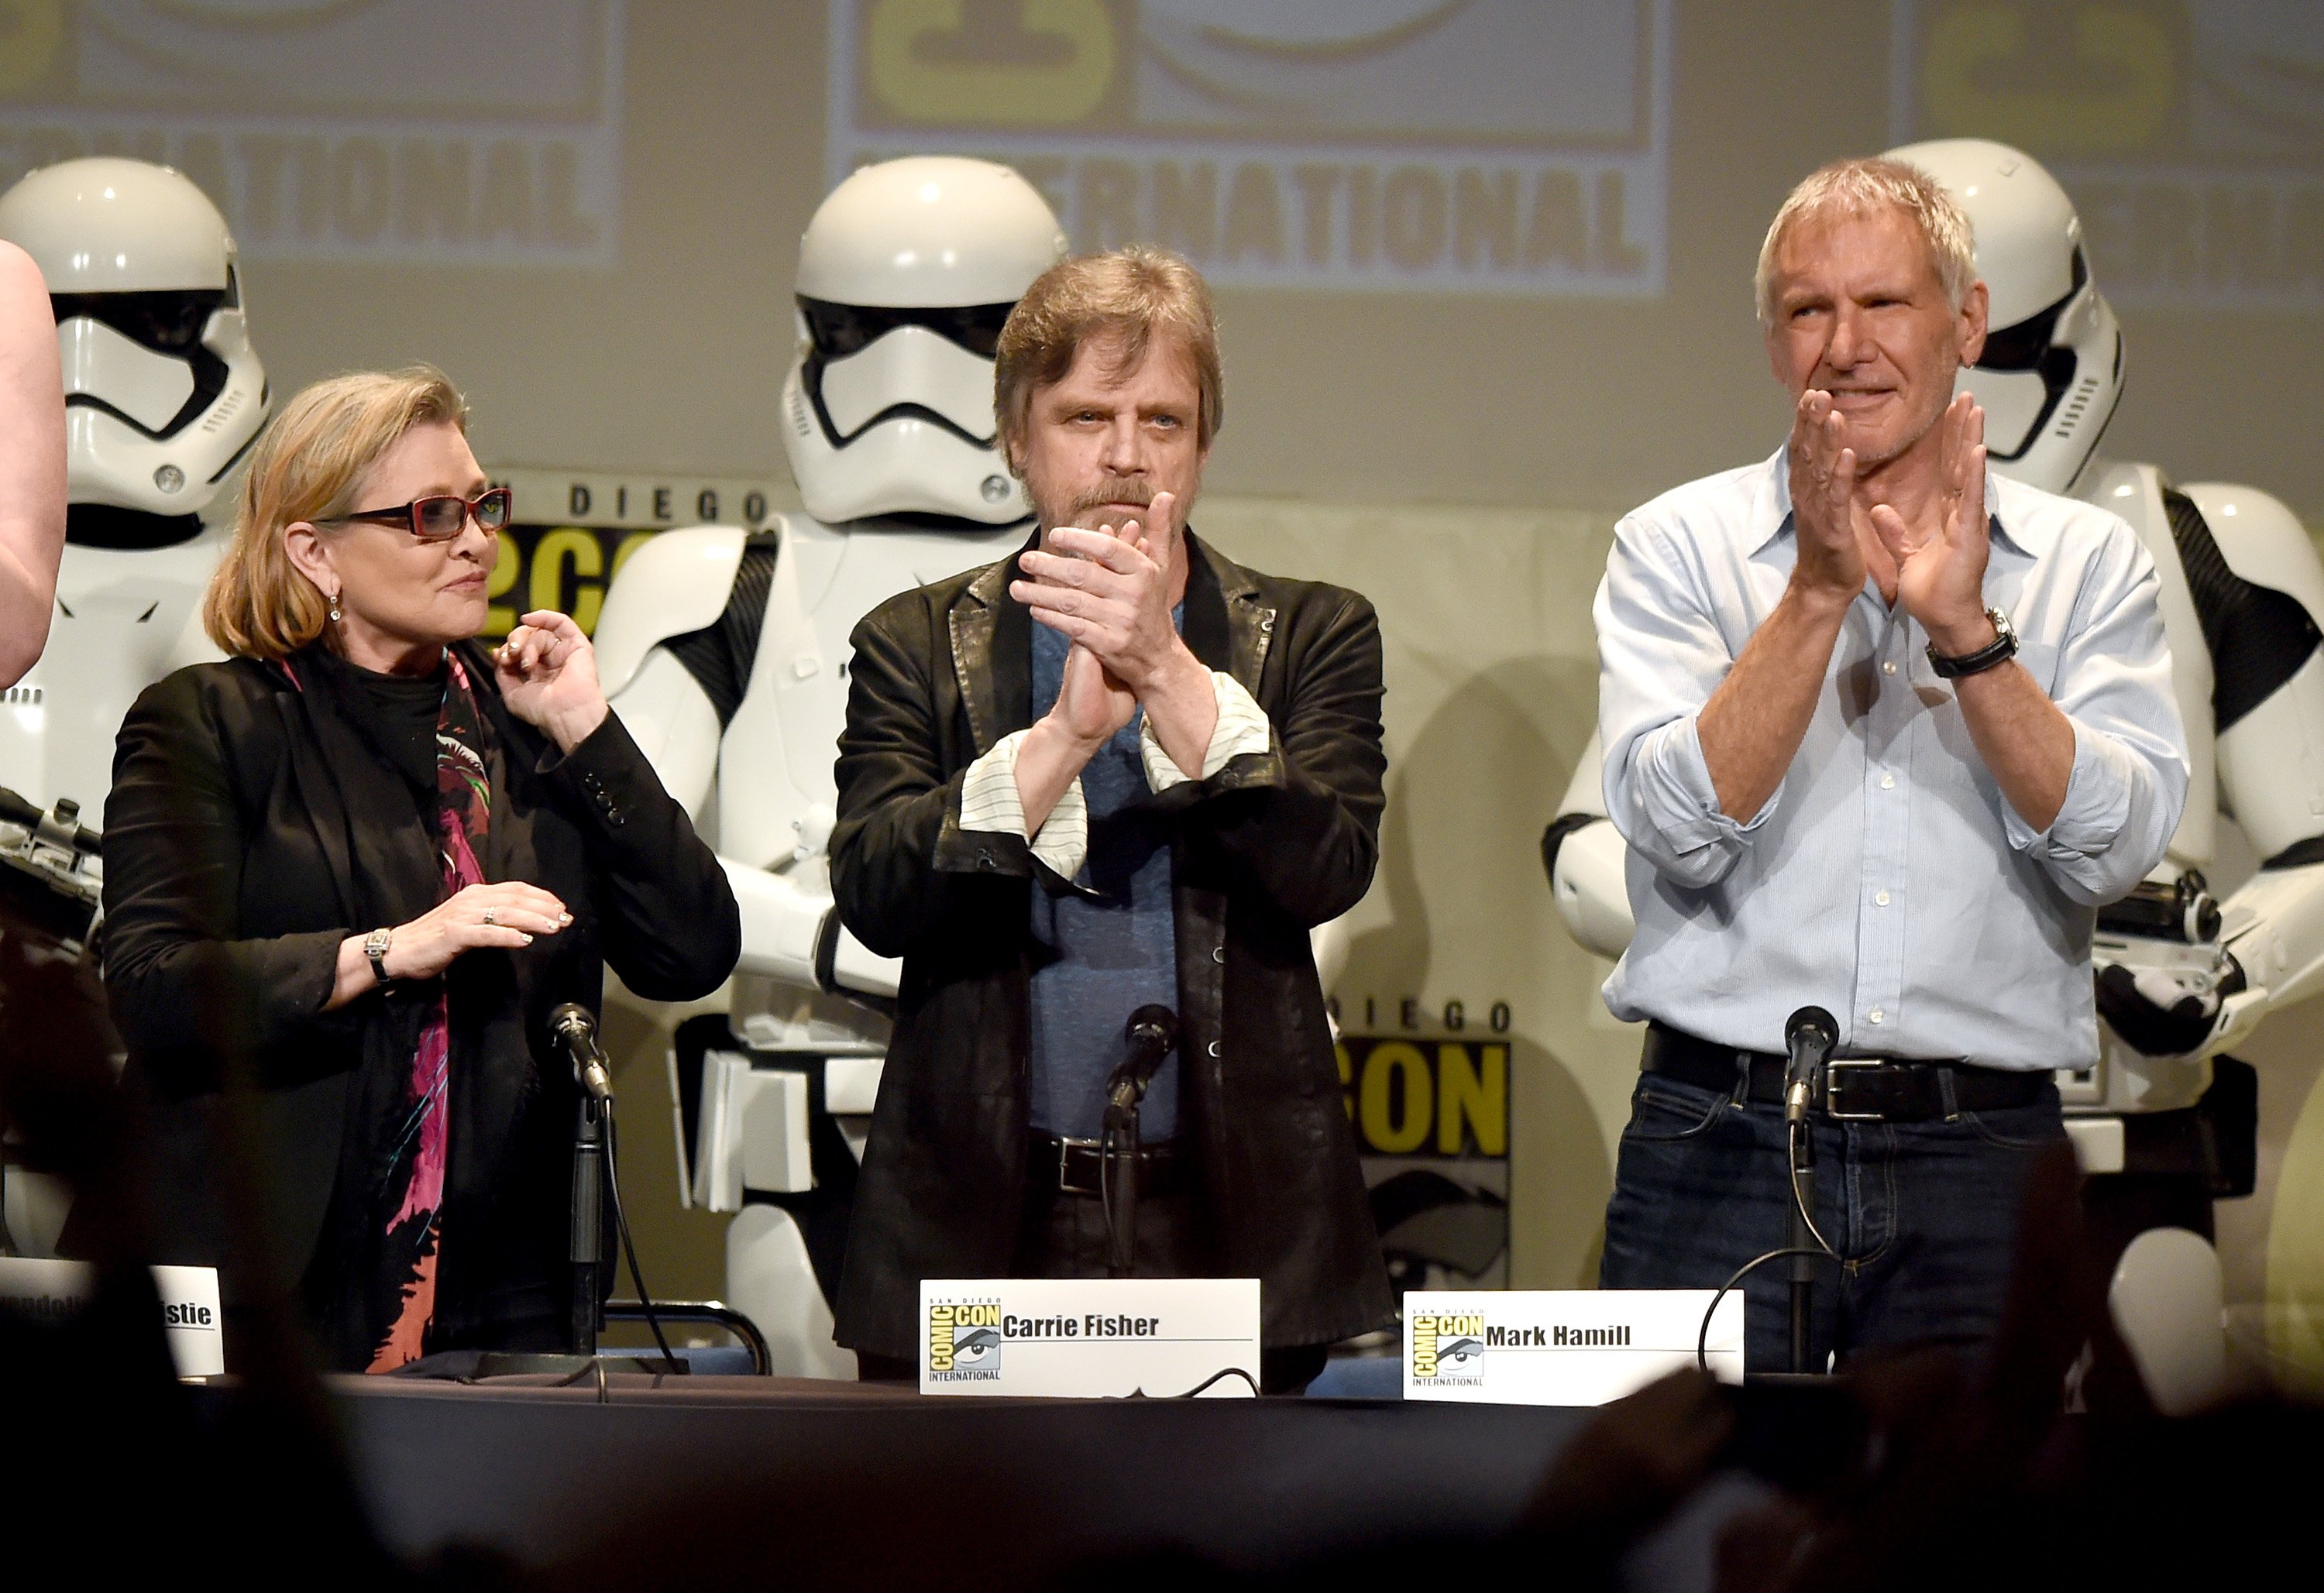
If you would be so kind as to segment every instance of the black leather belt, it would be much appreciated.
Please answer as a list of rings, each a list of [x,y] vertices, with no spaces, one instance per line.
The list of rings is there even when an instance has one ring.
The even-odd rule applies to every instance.
[[[1993,1069],[1960,1061],[1909,1061],[1884,1058],[1831,1058],[1813,1082],[1812,1107],[1821,1115],[1835,1120],[1909,1122],[1950,1118],[1958,1112],[2006,1110],[2036,1104],[2053,1082],[2049,1073]],[[1642,1060],[1644,1071],[1724,1093],[1735,1090],[1739,1070],[1748,1068],[1748,1100],[1780,1105],[1787,1064],[1785,1055],[1722,1046],[1655,1021],[1649,1023]]]
[[[1037,1131],[1030,1136],[1027,1177],[1031,1187],[1095,1198],[1102,1196],[1102,1168],[1113,1158],[1102,1157],[1100,1141],[1068,1138]],[[1175,1194],[1185,1180],[1185,1161],[1174,1144],[1143,1146],[1132,1156],[1140,1197]]]

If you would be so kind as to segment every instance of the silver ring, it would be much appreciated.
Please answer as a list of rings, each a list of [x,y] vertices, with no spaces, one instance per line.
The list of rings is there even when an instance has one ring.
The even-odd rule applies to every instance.
[[[496,923],[494,908],[488,907],[483,910],[482,922],[485,926],[493,926]]]

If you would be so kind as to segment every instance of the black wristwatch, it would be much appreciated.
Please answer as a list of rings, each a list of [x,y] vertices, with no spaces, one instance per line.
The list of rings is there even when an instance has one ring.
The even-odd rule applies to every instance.
[[[1984,612],[1997,630],[1996,640],[1985,647],[1962,657],[1949,657],[1939,652],[1932,640],[1927,646],[1927,656],[1935,673],[1941,678],[1954,679],[1982,672],[2010,659],[2018,649],[2018,637],[2007,614],[1989,606]]]
[[[392,929],[383,927],[370,932],[364,944],[364,949],[378,984],[383,986],[392,982],[392,977],[384,968],[384,958],[392,945]]]

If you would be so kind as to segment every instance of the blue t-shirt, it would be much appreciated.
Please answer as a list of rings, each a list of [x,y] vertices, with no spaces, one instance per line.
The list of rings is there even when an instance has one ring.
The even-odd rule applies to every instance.
[[[1153,810],[1139,750],[1143,707],[1092,759],[1080,776],[1089,816],[1089,848],[1076,883],[1100,892],[1099,899],[1032,890],[1031,930],[1043,955],[1031,979],[1030,1121],[1034,1128],[1070,1138],[1093,1139],[1102,1133],[1105,1082],[1127,1054],[1125,1031],[1130,1013],[1149,1003],[1178,1008],[1168,827]],[[1059,695],[1070,640],[1037,621],[1032,627],[1032,713],[1037,720],[1049,711]],[[1176,1132],[1177,1058],[1174,1053],[1154,1074],[1140,1112],[1140,1140],[1157,1144]],[[1174,625],[1183,625],[1183,604],[1173,612]]]

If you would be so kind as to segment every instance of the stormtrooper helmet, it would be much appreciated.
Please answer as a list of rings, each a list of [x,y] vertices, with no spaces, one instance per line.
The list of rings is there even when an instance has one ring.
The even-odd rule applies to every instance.
[[[1913,143],[1886,152],[1887,157],[1920,168],[1945,187],[1961,206],[1974,227],[1978,273],[1990,295],[1987,339],[1977,364],[1960,370],[1956,391],[1972,392],[1985,410],[1987,455],[1995,470],[2045,490],[2067,493],[2092,456],[2122,394],[2123,341],[2114,313],[2091,280],[2078,214],[2062,188],[2035,160],[2010,146],[1975,138]]]
[[[271,402],[264,373],[247,336],[234,242],[217,208],[196,184],[170,168],[117,157],[68,161],[32,171],[0,198],[0,235],[30,253],[47,281],[58,329],[68,416],[68,477],[75,539],[107,510],[182,520],[204,511],[263,426]]]
[[[808,513],[828,523],[881,514],[925,513],[994,526],[1021,520],[1031,511],[996,445],[993,358],[1000,331],[1015,302],[1036,278],[1063,255],[1066,242],[1049,207],[1023,178],[1007,167],[966,158],[899,158],[859,170],[838,185],[816,211],[802,237],[797,283],[798,351],[782,393],[785,448]]]

